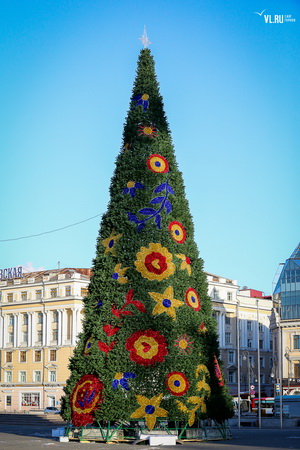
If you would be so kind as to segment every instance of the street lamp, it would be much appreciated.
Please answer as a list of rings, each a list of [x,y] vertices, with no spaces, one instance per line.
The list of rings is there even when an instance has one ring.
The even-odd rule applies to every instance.
[[[250,395],[251,377],[251,370],[250,359],[249,352],[248,350],[244,350],[242,356],[243,360],[246,361],[247,361],[247,369],[248,387],[248,394],[249,404],[251,399]]]
[[[288,390],[287,394],[290,395],[290,382],[292,375],[292,373],[290,371],[290,362],[291,364],[290,355],[291,350],[290,352],[289,346],[285,348],[285,353],[284,355],[287,360],[288,368]]]

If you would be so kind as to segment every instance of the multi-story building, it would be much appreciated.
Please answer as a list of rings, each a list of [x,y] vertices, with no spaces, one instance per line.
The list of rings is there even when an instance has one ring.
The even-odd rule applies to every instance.
[[[87,292],[92,269],[71,269],[67,268],[22,274],[22,270],[9,269],[0,272],[0,396],[0,410],[12,411],[42,409],[46,407],[59,405],[65,383],[69,375],[68,365],[69,359],[73,352],[78,334],[81,330],[81,325],[83,306],[83,298]],[[224,375],[232,395],[237,395],[238,387],[238,362],[240,366],[240,387],[245,396],[249,395],[250,384],[257,388],[257,368],[260,363],[261,385],[261,394],[272,395],[272,386],[269,381],[272,364],[272,353],[270,347],[269,323],[273,302],[268,298],[264,298],[261,292],[248,289],[240,290],[236,281],[207,273],[208,291],[211,298],[215,317],[218,325],[219,339]],[[238,337],[240,344],[240,360],[237,362]],[[258,362],[258,348],[261,353]]]
[[[273,394],[274,387],[271,376],[271,368],[273,364],[269,326],[272,309],[272,298],[264,296],[262,292],[246,288],[240,290],[236,281],[207,273],[208,285],[208,292],[212,300],[214,313],[218,325],[219,341],[224,375],[232,395],[238,395],[238,365],[239,363],[241,393],[245,396],[254,395],[258,390],[258,372],[260,372],[261,394],[267,396]],[[238,345],[239,338],[239,361],[237,361]]]
[[[67,269],[43,271],[22,274],[22,270],[7,269],[0,271],[0,313],[0,410],[12,411],[42,409],[46,407],[59,405],[65,383],[69,375],[68,364],[69,358],[72,354],[78,334],[81,330],[83,304],[82,299],[86,295],[91,273],[91,269]]]
[[[283,394],[300,394],[300,243],[293,252],[283,265],[282,269],[275,287],[273,295],[274,308],[272,316],[271,325],[274,353],[273,357],[274,361],[274,366],[273,371],[275,379],[279,382],[280,374],[280,364],[282,368],[282,376]]]

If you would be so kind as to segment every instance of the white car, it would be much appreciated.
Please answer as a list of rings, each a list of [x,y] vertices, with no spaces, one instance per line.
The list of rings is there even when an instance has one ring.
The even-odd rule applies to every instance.
[[[44,409],[44,414],[60,414],[61,411],[57,408],[53,406],[49,406]]]

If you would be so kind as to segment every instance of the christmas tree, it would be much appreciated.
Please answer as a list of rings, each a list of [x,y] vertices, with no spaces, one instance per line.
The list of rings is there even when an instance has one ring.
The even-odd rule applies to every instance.
[[[153,428],[158,419],[183,421],[191,426],[199,419],[208,417],[221,423],[232,414],[232,402],[225,386],[219,364],[218,340],[203,266],[194,238],[193,223],[185,193],[182,175],[178,170],[170,133],[156,77],[153,58],[149,49],[145,48],[140,51],[136,76],[127,119],[124,126],[122,150],[118,156],[110,188],[110,202],[101,222],[89,293],[85,299],[83,329],[70,364],[71,374],[65,389],[65,396],[62,400],[62,416],[76,426],[91,424],[107,420],[113,421],[144,420],[149,429]]]

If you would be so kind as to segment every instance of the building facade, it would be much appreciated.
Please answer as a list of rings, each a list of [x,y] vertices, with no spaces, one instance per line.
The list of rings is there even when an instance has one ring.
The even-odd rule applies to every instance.
[[[295,394],[300,394],[300,244],[299,243],[292,254],[284,263],[273,293],[273,298],[274,306],[271,323],[271,327],[274,353],[273,357],[274,363],[274,378],[279,382],[281,364],[283,393],[284,395]]]
[[[258,395],[258,374],[260,371],[261,396],[271,396],[274,391],[274,384],[271,375],[271,368],[273,364],[270,333],[270,322],[272,310],[272,297],[264,297],[262,292],[247,288],[240,290],[236,281],[207,273],[208,287],[208,292],[212,300],[214,315],[218,323],[219,341],[224,375],[231,393],[234,397],[238,395],[238,371],[240,375],[240,393],[245,397]],[[239,341],[239,352],[238,350],[238,339]],[[239,354],[239,362],[237,359]]]
[[[78,334],[81,330],[83,304],[82,299],[86,295],[91,273],[90,269],[60,269],[48,271],[41,271],[24,274],[1,271],[0,291],[1,295],[0,300],[0,410],[13,411],[43,409],[47,406],[59,406],[65,382],[69,375],[68,364],[69,358],[72,354]]]
[[[92,269],[67,269],[34,272],[22,275],[21,271],[1,273],[0,292],[0,411],[18,411],[41,410],[48,406],[59,406],[66,380],[69,375],[68,364],[73,352],[78,334],[82,328],[83,298],[87,292]],[[248,289],[240,290],[236,281],[207,273],[208,291],[212,301],[213,311],[218,327],[220,349],[224,375],[231,393],[234,397],[238,392],[238,363],[240,371],[240,388],[245,397],[250,395],[250,386],[254,386],[254,394],[257,389],[258,364],[260,365],[261,383],[261,394],[272,395],[274,386],[270,377],[274,357],[270,345],[270,318],[273,304],[270,298],[264,298],[261,292]],[[240,358],[238,362],[238,338]],[[258,348],[260,353],[258,362]]]

